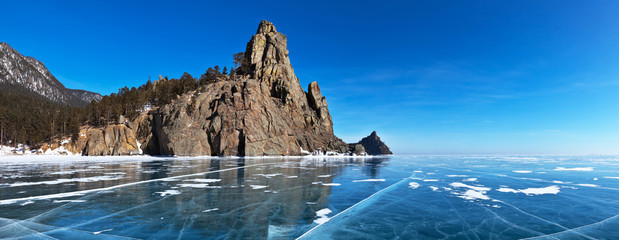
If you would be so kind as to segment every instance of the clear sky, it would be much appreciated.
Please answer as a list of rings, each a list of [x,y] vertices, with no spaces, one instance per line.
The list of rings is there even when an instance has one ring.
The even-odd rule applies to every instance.
[[[41,60],[60,81],[70,88],[78,88],[108,94],[124,86],[138,86],[159,75],[178,78],[184,71],[198,77],[211,65],[232,66],[232,54],[245,50],[246,44],[262,19],[272,21],[278,30],[287,35],[291,62],[304,88],[310,81],[318,81],[333,116],[335,134],[352,143],[375,130],[396,153],[483,153],[536,154],[542,153],[593,154],[619,153],[619,1],[562,1],[333,1],[301,3],[297,1],[143,1],[3,1],[0,19],[0,40],[8,43],[23,54]]]

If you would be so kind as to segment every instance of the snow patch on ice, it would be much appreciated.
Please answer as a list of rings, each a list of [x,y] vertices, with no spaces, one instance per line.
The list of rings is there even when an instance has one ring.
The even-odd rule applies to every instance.
[[[490,198],[484,194],[488,191],[492,189],[490,188],[477,186],[473,186],[469,185],[459,182],[454,182],[449,185],[456,188],[466,188],[470,189],[462,193],[462,192],[458,193],[454,193],[456,196],[467,200],[479,200],[477,199],[485,200],[489,200]]]
[[[338,183],[322,183],[323,186],[339,186],[342,184]]]
[[[466,182],[474,182],[478,180],[477,178],[466,178],[468,179],[464,179],[461,181]]]
[[[507,193],[523,193],[527,195],[528,196],[534,195],[551,194],[556,194],[560,192],[560,188],[558,186],[552,185],[554,186],[550,186],[542,188],[530,188],[515,190],[517,189],[505,188],[505,187],[497,189],[497,191]]]
[[[592,187],[599,187],[599,185],[591,184],[575,184],[579,186]]]
[[[86,202],[86,200],[54,200],[53,203],[81,203]]]
[[[422,181],[427,182],[436,182],[440,180],[436,179],[425,179]]]
[[[477,191],[487,191],[491,190],[491,188],[483,187],[473,186],[469,185],[459,182],[454,182],[450,184],[450,186],[458,188],[458,187],[462,187],[471,189]]]
[[[190,181],[202,183],[208,183],[219,182],[222,180],[220,179],[191,179],[189,180],[184,180],[186,181]]]
[[[524,173],[522,174],[527,173],[532,173],[532,171],[528,170],[514,170],[511,172],[518,173]]]
[[[168,195],[179,195],[181,192],[178,190],[167,190],[162,192],[157,192],[155,193],[159,193],[161,197],[164,197]]]
[[[201,212],[206,213],[214,211],[218,211],[220,209],[218,208],[210,208],[212,209],[207,209]]]
[[[94,177],[79,178],[65,179],[58,179],[49,181],[33,182],[18,182],[10,184],[9,187],[19,187],[24,186],[41,185],[45,184],[46,185],[52,185],[65,183],[76,182],[93,182],[102,181],[117,180],[122,179],[122,177],[106,176],[96,176]]]
[[[420,185],[419,183],[414,182],[410,182],[409,184],[409,188],[414,189],[418,188]]]
[[[112,229],[107,229],[95,232],[92,233],[95,235],[96,235],[100,234],[104,232],[113,230],[115,228],[110,228]]]
[[[507,193],[519,193],[520,191],[510,188],[502,187],[500,188],[498,188],[497,191]]]
[[[255,190],[259,189],[263,189],[268,187],[269,186],[261,185],[250,185],[251,188]]]
[[[458,197],[469,200],[474,200],[478,199],[487,200],[491,199],[487,196],[483,194],[485,193],[481,191],[477,191],[469,189],[465,192],[459,195],[458,196]]]
[[[221,186],[211,186],[208,184],[178,184],[179,187],[194,188],[202,188],[206,189],[207,188],[221,188]]]
[[[558,167],[553,170],[558,171],[592,171],[595,169],[592,167],[582,167],[570,168]]]
[[[316,212],[317,219],[313,221],[315,222],[314,223],[320,224],[324,224],[325,222],[329,221],[330,218],[327,215],[333,212],[331,210],[327,208],[324,208]]]

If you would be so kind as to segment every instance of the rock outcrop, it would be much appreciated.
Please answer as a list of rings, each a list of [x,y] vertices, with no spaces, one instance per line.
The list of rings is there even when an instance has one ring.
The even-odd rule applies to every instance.
[[[361,144],[369,155],[384,155],[393,154],[385,143],[381,141],[380,137],[378,137],[376,131],[373,131],[370,135],[362,139],[358,144]]]
[[[326,99],[321,94],[318,84],[313,81],[308,87],[308,92],[303,91],[290,63],[287,47],[287,39],[285,35],[276,31],[272,23],[263,20],[260,24],[257,32],[247,44],[244,65],[238,73],[238,78],[207,84],[202,91],[183,95],[178,99],[152,113],[152,136],[145,143],[145,152],[149,154],[170,155],[254,156],[273,155],[301,155],[301,150],[316,151],[334,151],[343,153],[348,151],[347,145],[333,134],[332,120],[327,107]]]
[[[134,132],[131,129],[124,125],[118,124],[120,125],[111,125],[101,129],[96,128],[84,129],[80,132],[81,137],[68,149],[73,152],[80,152],[86,156],[120,155],[128,155],[141,154]]]
[[[364,148],[362,144],[354,143],[352,144],[348,144],[349,150],[350,153],[353,154],[358,155],[362,155],[366,154],[365,148]]]

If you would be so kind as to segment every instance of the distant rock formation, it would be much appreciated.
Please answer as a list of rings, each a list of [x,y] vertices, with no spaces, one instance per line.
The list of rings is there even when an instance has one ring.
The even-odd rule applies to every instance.
[[[370,155],[384,155],[393,154],[385,143],[381,141],[380,137],[378,137],[376,131],[373,131],[370,135],[362,139],[360,139],[362,140],[355,145],[362,145],[367,153]]]
[[[75,106],[85,106],[93,100],[98,101],[103,98],[100,94],[82,90],[68,89],[54,77],[42,63],[35,58],[24,56],[18,52],[6,43],[0,41],[0,91],[19,91],[23,89],[39,95],[54,102],[64,104]]]
[[[366,154],[366,151],[363,145],[358,143],[354,143],[352,144],[348,144],[349,150],[350,153],[353,154],[358,155],[362,155]]]

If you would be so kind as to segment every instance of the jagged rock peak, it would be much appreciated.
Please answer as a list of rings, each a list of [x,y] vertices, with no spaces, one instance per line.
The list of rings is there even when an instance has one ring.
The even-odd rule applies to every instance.
[[[260,34],[272,32],[277,32],[275,26],[270,22],[266,20],[262,20],[261,23],[260,23],[257,31],[256,34]]]
[[[369,136],[362,139],[359,143],[359,144],[364,145],[363,146],[368,154],[373,155],[382,155],[393,154],[385,143],[381,141],[380,136],[379,138],[375,130]]]

